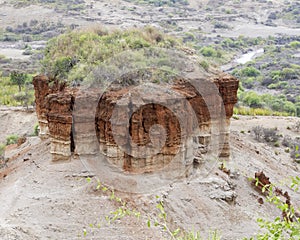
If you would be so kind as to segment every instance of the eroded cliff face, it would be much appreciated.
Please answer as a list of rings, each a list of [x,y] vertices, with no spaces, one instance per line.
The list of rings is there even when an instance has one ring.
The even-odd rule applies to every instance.
[[[136,173],[157,171],[171,165],[171,169],[184,166],[188,167],[196,163],[201,163],[204,155],[217,152],[219,157],[228,157],[230,153],[229,140],[229,127],[234,105],[237,101],[238,80],[227,74],[218,72],[209,75],[206,80],[202,78],[188,79],[179,78],[173,80],[172,84],[163,85],[151,83],[142,88],[137,84],[114,84],[104,92],[98,88],[92,88],[83,91],[50,84],[52,82],[44,76],[38,76],[33,79],[36,93],[36,107],[43,138],[48,134],[51,139],[51,151],[54,161],[70,159],[72,152],[79,155],[96,154],[100,153],[104,155],[110,164],[122,170]]]
[[[97,138],[96,139],[95,124],[96,109],[101,93],[101,89],[96,88],[94,89],[90,89],[87,91],[78,91],[76,94],[76,98],[72,114],[73,120],[73,126],[74,142],[76,143],[75,154],[82,155],[94,155],[99,153],[99,144]]]
[[[48,77],[44,76],[37,76],[33,78],[33,83],[35,90],[35,95],[36,111],[38,118],[40,131],[39,132],[39,136],[42,138],[47,138],[47,137],[49,133],[47,117],[47,111],[45,98],[50,92],[49,81]]]
[[[63,160],[70,160],[71,154],[75,147],[72,133],[72,123],[73,119],[72,114],[76,90],[68,89],[64,83],[61,83],[57,80],[52,80],[45,76],[40,75],[33,78],[33,82],[35,90],[35,94],[36,110],[38,118],[40,130],[39,134],[41,138],[51,138],[51,147],[50,151],[54,161]]]
[[[50,151],[53,157],[53,161],[64,160],[69,160],[73,151],[74,153],[75,146],[74,137],[73,139],[72,123],[73,121],[72,114],[74,102],[74,93],[69,91],[65,91],[63,92],[53,93],[48,95],[45,100],[46,100],[47,118],[50,138],[51,140],[51,147]]]
[[[206,80],[200,79],[189,80],[176,79],[169,87],[149,84],[144,88],[134,86],[124,87],[120,84],[109,89],[103,94],[98,104],[96,115],[96,131],[101,151],[113,165],[131,172],[149,172],[166,167],[172,162],[179,163],[188,167],[195,163],[201,163],[205,154],[217,152],[219,157],[229,157],[230,153],[229,140],[229,127],[234,105],[237,101],[238,80],[227,74],[219,73]],[[212,143],[212,134],[218,134],[214,138]],[[198,87],[202,87],[202,91],[200,93]],[[216,129],[213,133],[212,124]],[[160,89],[168,89],[163,91]]]

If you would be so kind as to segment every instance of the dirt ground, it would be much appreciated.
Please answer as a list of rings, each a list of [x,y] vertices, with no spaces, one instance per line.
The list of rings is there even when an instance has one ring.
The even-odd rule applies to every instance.
[[[11,135],[16,134],[20,136],[26,135],[27,136],[32,135],[34,131],[34,127],[38,122],[38,121],[33,109],[29,111],[21,107],[20,108],[12,107],[14,108],[4,107],[0,107],[0,143],[6,142],[5,141],[7,136]]]
[[[264,197],[254,190],[248,178],[253,178],[255,172],[263,170],[273,183],[280,184],[284,181],[289,182],[288,176],[299,176],[299,165],[294,163],[282,147],[278,148],[262,143],[256,142],[248,131],[258,124],[270,127],[278,127],[280,133],[295,136],[298,134],[286,129],[300,119],[295,118],[273,117],[249,117],[239,116],[238,120],[232,119],[231,134],[231,144],[232,156],[225,166],[231,170],[230,177],[216,167],[208,175],[202,176],[200,170],[196,170],[192,176],[186,179],[178,179],[171,184],[165,185],[153,192],[142,194],[128,194],[116,191],[115,195],[120,197],[127,202],[129,209],[140,211],[141,217],[125,216],[108,225],[105,219],[120,207],[119,203],[111,199],[111,192],[96,191],[97,179],[101,180],[101,176],[96,176],[84,163],[80,158],[73,158],[70,162],[52,163],[49,151],[49,140],[42,141],[37,137],[29,137],[24,144],[10,148],[5,154],[9,159],[7,166],[0,170],[0,200],[1,204],[0,213],[0,225],[1,239],[134,239],[168,239],[166,232],[162,228],[153,226],[147,227],[148,216],[152,219],[157,218],[156,202],[156,194],[164,199],[168,222],[171,229],[179,227],[188,230],[199,229],[204,237],[208,235],[209,231],[217,229],[221,235],[223,239],[240,239],[245,236],[249,236],[258,231],[257,217],[261,216],[271,219],[280,214],[275,208],[264,200],[264,204],[260,204],[258,200]],[[8,111],[0,111],[1,123],[1,133],[3,138],[3,126],[10,126],[10,130],[17,134],[23,134],[32,130],[32,123],[36,118],[35,113],[29,113],[22,111],[14,111],[9,113],[10,118],[4,116]],[[284,185],[280,187],[288,191],[292,197],[292,203],[296,206],[300,206],[300,196]],[[118,184],[125,184],[120,182],[113,186],[118,190]],[[91,177],[92,181],[88,182],[86,177]]]

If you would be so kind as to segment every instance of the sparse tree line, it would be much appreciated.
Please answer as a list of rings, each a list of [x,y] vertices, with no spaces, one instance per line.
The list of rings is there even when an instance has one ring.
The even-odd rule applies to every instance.
[[[3,41],[7,41],[11,42],[15,41],[22,40],[26,43],[36,40],[48,39],[58,35],[62,33],[66,30],[66,26],[60,22],[51,22],[39,21],[35,19],[33,19],[28,22],[24,22],[14,27],[12,26],[7,26],[2,34],[0,34],[0,40]]]

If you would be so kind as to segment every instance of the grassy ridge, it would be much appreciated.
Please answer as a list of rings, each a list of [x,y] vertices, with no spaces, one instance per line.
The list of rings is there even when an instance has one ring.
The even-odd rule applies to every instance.
[[[71,31],[50,40],[46,46],[44,58],[42,61],[42,72],[46,73],[55,77],[71,82],[73,81],[80,82],[87,80],[95,70],[101,66],[105,68],[111,67],[111,71],[116,70],[112,68],[121,68],[137,62],[139,64],[135,67],[146,68],[152,60],[161,61],[162,65],[170,63],[175,60],[169,59],[161,53],[156,53],[159,55],[150,55],[146,56],[142,49],[148,49],[151,47],[167,48],[173,48],[180,45],[179,41],[171,37],[162,34],[154,28],[149,27],[142,30],[115,31],[110,33],[104,29],[97,28],[81,31]],[[119,54],[131,50],[126,57],[126,62],[120,62],[114,66],[110,66],[105,61]],[[101,77],[101,71],[98,76]]]

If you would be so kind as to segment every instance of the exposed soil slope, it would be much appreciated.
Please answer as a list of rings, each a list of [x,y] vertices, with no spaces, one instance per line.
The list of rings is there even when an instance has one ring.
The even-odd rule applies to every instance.
[[[208,176],[201,175],[198,169],[190,179],[182,179],[151,193],[141,195],[120,193],[115,194],[126,200],[131,208],[142,212],[139,220],[133,216],[120,219],[110,225],[106,225],[105,216],[110,216],[109,212],[118,209],[119,205],[114,201],[110,201],[110,192],[95,191],[96,182],[88,183],[86,177],[94,177],[79,159],[74,159],[70,162],[58,163],[52,163],[49,151],[49,141],[42,141],[36,137],[27,138],[27,142],[6,152],[11,159],[8,163],[8,167],[1,169],[0,192],[0,200],[2,204],[0,210],[0,228],[2,239],[146,239],[163,239],[165,234],[161,229],[153,226],[149,229],[147,225],[147,215],[155,212],[156,199],[155,195],[163,196],[170,226],[188,229],[200,229],[204,236],[208,234],[209,230],[218,229],[224,239],[239,239],[245,236],[250,236],[259,229],[255,220],[259,216],[272,218],[281,213],[268,203],[261,204],[257,201],[263,196],[254,190],[248,178],[253,177],[255,172],[263,170],[273,183],[278,183],[282,180],[288,180],[287,176],[299,176],[299,166],[290,159],[289,155],[279,149],[256,141],[246,132],[258,123],[270,127],[278,126],[281,134],[291,133],[285,128],[296,122],[297,118],[242,117],[238,120],[232,120],[231,135],[232,157],[226,166],[231,172],[230,177],[216,167]],[[291,194],[293,205],[300,206],[300,195],[295,193],[283,186]],[[96,225],[101,222],[101,228],[88,226],[92,224]],[[87,237],[83,237],[83,229],[87,229]],[[24,127],[15,133],[31,129]],[[279,155],[275,155],[275,150],[279,151]],[[7,126],[8,122],[0,122]],[[240,133],[243,129],[247,134]],[[28,114],[23,112],[24,116]]]

